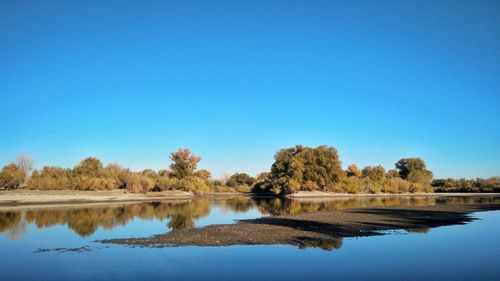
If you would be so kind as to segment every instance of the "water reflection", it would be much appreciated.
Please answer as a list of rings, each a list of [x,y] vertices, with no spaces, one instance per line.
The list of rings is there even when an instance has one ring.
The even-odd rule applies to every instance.
[[[201,198],[187,201],[171,202],[158,202],[123,204],[114,204],[103,206],[54,207],[11,209],[0,211],[0,233],[5,233],[7,239],[18,239],[26,235],[26,224],[32,224],[39,228],[46,228],[58,225],[65,225],[82,237],[90,236],[99,228],[110,230],[118,226],[125,225],[135,218],[146,220],[156,219],[161,221],[168,220],[166,225],[169,229],[174,230],[193,228],[198,219],[208,216],[215,205],[223,210],[240,213],[244,213],[254,209],[263,215],[285,215],[324,211],[331,211],[358,208],[402,206],[422,206],[440,204],[469,204],[500,203],[500,197],[376,197],[362,198],[324,199],[308,199],[296,200],[281,198],[253,198],[241,196],[227,198]],[[325,249],[335,249],[342,245],[342,239],[327,241],[303,241],[298,247],[317,247]],[[428,229],[417,228],[408,230],[414,232],[426,233]]]

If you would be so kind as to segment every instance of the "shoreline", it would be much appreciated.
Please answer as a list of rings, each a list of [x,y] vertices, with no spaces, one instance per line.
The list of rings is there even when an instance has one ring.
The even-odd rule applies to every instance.
[[[62,190],[49,190],[45,191],[35,190],[13,190],[11,191],[0,191],[0,206],[9,206],[54,205],[83,204],[104,203],[148,202],[155,201],[172,200],[191,199],[195,197],[193,193],[181,191],[150,192],[145,194],[135,194],[129,193],[124,190],[98,191],[84,191]]]
[[[226,193],[214,192],[199,194],[194,194],[190,192],[178,191],[149,192],[145,194],[137,194],[129,193],[124,190],[98,191],[55,190],[6,190],[0,191],[0,206],[50,205],[86,204],[99,203],[104,203],[145,202],[194,199],[200,197],[217,197],[236,196],[275,197],[271,195],[247,193],[240,193],[230,192]],[[436,197],[479,196],[500,196],[500,193],[415,193],[393,194],[352,194],[319,192],[300,192],[287,195],[284,197],[295,200],[320,200],[325,199],[332,200],[336,199],[357,198],[390,197]]]

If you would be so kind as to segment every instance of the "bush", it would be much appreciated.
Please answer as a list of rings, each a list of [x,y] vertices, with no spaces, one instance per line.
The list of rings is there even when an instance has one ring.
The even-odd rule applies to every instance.
[[[252,189],[253,188],[247,185],[239,185],[235,187],[236,192],[247,193],[251,192]]]
[[[340,192],[344,192],[351,193],[351,194],[358,193],[363,191],[363,180],[356,176],[351,176],[343,179],[341,184],[340,185]]]
[[[30,189],[40,189],[44,190],[48,189],[51,190],[74,189],[70,182],[69,176],[71,171],[57,167],[44,166],[41,171],[35,170],[32,174],[31,178],[28,180],[27,187]]]
[[[410,183],[398,177],[388,178],[384,183],[384,192],[389,193],[405,193],[409,192],[410,187]]]
[[[22,168],[15,164],[10,164],[8,165],[3,167],[1,172],[0,173],[0,188],[5,189],[14,189],[18,188],[25,182],[27,175],[26,173]]]
[[[287,194],[299,191],[305,188],[322,191],[326,191],[334,189],[336,184],[339,183],[344,176],[336,148],[325,146],[320,146],[313,148],[298,145],[295,147],[280,150],[275,156],[275,161],[271,168],[271,173],[269,177],[271,184],[270,191],[276,194]]]
[[[155,187],[155,181],[151,178],[147,176],[140,174],[136,173],[132,173],[130,174],[129,174],[126,180],[126,188],[129,192],[134,193],[143,193],[147,192],[151,190]]]
[[[180,190],[196,193],[208,192],[209,190],[208,186],[205,181],[199,178],[195,177],[189,177],[187,178],[178,180],[176,183],[175,189]]]
[[[230,177],[226,183],[226,185],[227,185],[231,187],[236,187],[240,185],[252,186],[256,181],[256,179],[252,177],[245,173],[235,173]]]

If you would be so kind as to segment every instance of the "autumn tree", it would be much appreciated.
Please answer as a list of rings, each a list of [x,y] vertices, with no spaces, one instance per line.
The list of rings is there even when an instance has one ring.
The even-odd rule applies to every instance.
[[[26,173],[22,168],[15,164],[10,164],[8,165],[3,167],[0,173],[0,188],[3,189],[13,189],[18,188],[25,182],[26,178]]]
[[[354,164],[352,164],[348,166],[346,173],[347,176],[351,176],[360,177],[362,176],[362,173],[360,169]]]
[[[378,165],[379,166],[368,166],[362,169],[362,176],[368,178],[373,181],[383,181],[385,178],[385,170],[382,166]]]
[[[75,174],[93,177],[99,177],[102,173],[103,166],[102,162],[98,159],[94,157],[88,157],[83,160],[78,164],[77,164],[73,170]]]
[[[189,149],[179,149],[179,150],[170,154],[170,158],[173,162],[170,166],[173,176],[179,179],[183,179],[193,175],[201,158],[197,156],[193,155]]]
[[[195,176],[203,180],[209,180],[211,178],[211,174],[208,170],[204,169],[200,169],[202,170],[199,170],[195,172],[194,171],[194,176]]]

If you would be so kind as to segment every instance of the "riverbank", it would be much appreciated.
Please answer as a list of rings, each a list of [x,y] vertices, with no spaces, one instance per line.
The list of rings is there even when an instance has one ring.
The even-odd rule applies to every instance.
[[[27,205],[60,204],[79,204],[94,203],[117,202],[132,202],[153,201],[185,199],[190,199],[195,196],[193,193],[181,191],[150,192],[143,194],[134,194],[121,189],[106,191],[87,191],[65,190],[48,190],[44,191],[38,190],[29,190],[17,189],[19,190],[0,191],[0,206]]]
[[[0,206],[32,205],[55,204],[81,204],[94,203],[117,202],[134,202],[191,199],[201,196],[214,197],[233,196],[237,195],[265,197],[275,197],[271,195],[266,195],[230,192],[226,193],[214,192],[197,195],[190,192],[170,190],[172,191],[140,193],[136,194],[130,193],[123,189],[95,191],[59,190],[36,190],[18,189],[16,190],[6,190],[0,191]],[[500,196],[500,193],[415,193],[393,194],[380,193],[378,194],[353,194],[339,193],[317,192],[299,192],[285,196],[297,200],[318,200],[348,198],[395,197],[445,197],[468,196]]]
[[[324,247],[328,249],[340,247],[343,238],[382,235],[392,230],[403,230],[424,233],[435,227],[468,223],[475,219],[470,214],[474,212],[500,210],[500,200],[493,200],[492,202],[481,204],[452,205],[406,206],[378,207],[332,211],[321,211],[292,215],[270,216],[257,219],[242,220],[235,224],[210,225],[205,227],[176,230],[168,233],[144,238],[129,238],[102,240],[101,243],[148,247],[197,246],[267,245],[280,244],[295,245],[299,247]]]

